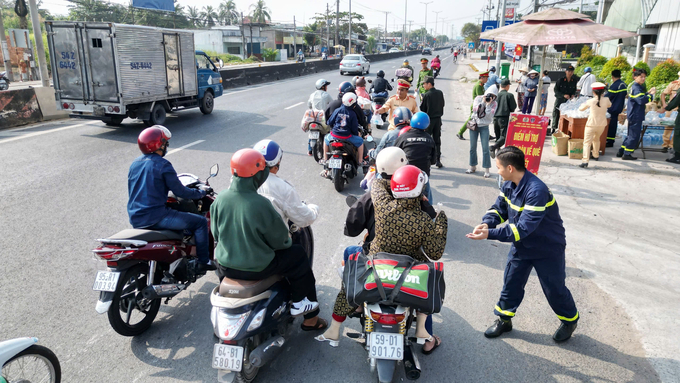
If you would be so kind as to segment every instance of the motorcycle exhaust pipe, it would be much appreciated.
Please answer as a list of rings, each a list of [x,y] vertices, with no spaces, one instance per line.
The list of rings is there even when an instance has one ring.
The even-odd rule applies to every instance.
[[[161,285],[153,285],[145,287],[142,291],[143,297],[150,300],[161,298],[168,298],[173,297],[178,294],[186,288],[186,285],[182,284],[163,284]]]
[[[283,345],[285,344],[286,340],[283,336],[279,336],[268,340],[264,343],[260,345],[251,352],[249,358],[251,364],[256,367],[260,367],[272,361],[283,349]]]
[[[405,375],[407,379],[412,380],[418,380],[421,374],[421,370],[418,358],[412,350],[411,345],[406,345],[404,352],[404,365]]]

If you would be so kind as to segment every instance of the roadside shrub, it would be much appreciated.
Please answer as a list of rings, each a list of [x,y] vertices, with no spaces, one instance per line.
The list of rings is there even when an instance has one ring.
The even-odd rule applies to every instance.
[[[263,56],[266,62],[267,61],[274,61],[276,60],[277,50],[269,48],[264,48],[263,52]]]
[[[610,59],[603,67],[599,75],[599,77],[603,78],[607,84],[611,84],[611,75],[612,71],[617,69],[621,71],[623,77],[624,73],[631,70],[631,67],[626,58],[621,56]]]
[[[655,67],[650,74],[647,79],[647,84],[650,88],[653,87],[657,87],[658,95],[665,87],[661,89],[661,85],[667,84],[673,81],[678,80],[678,73],[680,70],[680,63],[675,61],[671,59],[668,59]]]
[[[581,51],[581,54],[577,62],[577,66],[583,65],[591,61],[593,57],[593,54],[591,49],[589,45],[584,45]]]
[[[595,55],[588,63],[591,67],[598,66],[602,66],[606,64],[608,60],[607,59],[606,57],[599,55]]]

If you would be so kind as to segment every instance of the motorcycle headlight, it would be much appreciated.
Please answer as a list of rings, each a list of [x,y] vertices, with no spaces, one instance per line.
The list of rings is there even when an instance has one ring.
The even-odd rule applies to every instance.
[[[211,314],[211,318],[216,336],[223,340],[232,340],[239,332],[249,315],[250,311],[243,313],[231,314],[233,313],[228,313],[226,309],[213,306]]]
[[[265,308],[261,310],[253,317],[253,318],[250,324],[247,329],[248,332],[252,331],[260,327],[265,317],[266,312],[266,308]]]

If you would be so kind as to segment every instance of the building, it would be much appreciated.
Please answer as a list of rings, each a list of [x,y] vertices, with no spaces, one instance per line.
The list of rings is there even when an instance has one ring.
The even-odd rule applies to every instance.
[[[658,0],[652,9],[646,22],[646,27],[656,31],[656,38],[655,47],[650,53],[649,63],[651,67],[669,58],[676,60],[680,60],[680,0]]]
[[[216,26],[211,29],[205,30],[193,30],[194,34],[195,49],[205,51],[209,51],[220,54],[229,54],[237,56],[243,59],[253,54],[260,57],[267,39],[261,32],[263,25],[254,23],[250,24],[247,23],[242,26],[238,25],[230,26]]]

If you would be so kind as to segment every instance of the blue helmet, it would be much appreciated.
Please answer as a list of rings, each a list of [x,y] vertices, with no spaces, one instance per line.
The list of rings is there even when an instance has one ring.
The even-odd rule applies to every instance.
[[[584,73],[588,73],[592,72],[592,68],[591,67],[587,67],[584,69]]]
[[[423,130],[427,129],[430,123],[430,119],[428,115],[426,113],[422,112],[416,112],[411,119],[411,127],[418,129]]]
[[[346,81],[339,84],[339,94],[342,95],[349,92],[350,93],[355,93],[355,89],[351,82]]]
[[[266,163],[268,167],[272,167],[277,165],[280,163],[283,153],[283,152],[279,145],[275,142],[271,140],[266,139],[258,142],[253,148],[259,152],[264,156]]]
[[[410,123],[413,113],[406,107],[398,107],[392,114],[394,126],[398,127]]]

